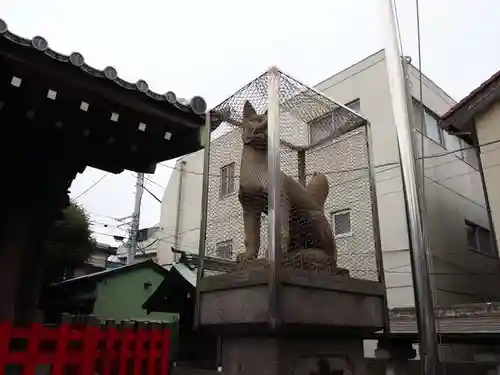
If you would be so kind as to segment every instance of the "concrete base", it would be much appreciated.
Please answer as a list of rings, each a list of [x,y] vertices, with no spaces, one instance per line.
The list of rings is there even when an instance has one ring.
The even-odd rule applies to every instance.
[[[385,289],[379,283],[370,281],[297,269],[283,269],[276,277],[280,297],[278,302],[279,306],[275,309],[276,319],[281,322],[281,329],[292,329],[301,325],[301,332],[310,333],[312,328],[320,327],[323,334],[327,329],[334,334],[348,330],[351,336],[361,337],[383,329],[384,299]],[[242,326],[246,329],[253,326],[266,325],[270,322],[272,313],[269,301],[269,284],[270,276],[268,267],[259,269],[252,269],[203,278],[198,286],[200,294],[200,307],[199,324],[206,328],[212,327],[219,333],[224,328]]]
[[[386,375],[409,375],[410,373],[409,360],[415,358],[416,352],[412,346],[412,342],[401,340],[394,340],[390,341],[379,341],[376,353],[376,358],[381,359],[386,361]]]
[[[261,336],[237,336],[225,335],[222,341],[222,373],[228,375],[365,375],[366,371],[364,361],[362,339],[332,338],[328,339]]]

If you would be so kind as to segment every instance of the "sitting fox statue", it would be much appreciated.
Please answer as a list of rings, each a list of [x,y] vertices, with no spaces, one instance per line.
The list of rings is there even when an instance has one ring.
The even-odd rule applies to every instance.
[[[291,256],[298,251],[309,249],[320,250],[329,258],[336,262],[336,247],[331,228],[324,214],[324,204],[327,197],[329,188],[328,181],[325,175],[315,172],[311,177],[309,184],[305,187],[291,177],[281,172],[280,185],[281,195],[279,211],[282,229],[281,246],[281,254]],[[242,126],[243,134],[243,146],[240,170],[239,200],[242,206],[244,224],[245,246],[245,253],[240,254],[239,260],[252,260],[257,258],[260,246],[261,215],[267,211],[268,160],[267,155],[267,115],[258,115],[250,102],[246,101],[244,105]]]

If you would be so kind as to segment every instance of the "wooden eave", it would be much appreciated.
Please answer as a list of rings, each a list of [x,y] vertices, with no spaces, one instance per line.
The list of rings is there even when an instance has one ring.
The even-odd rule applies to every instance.
[[[30,126],[40,133],[41,129],[50,133],[49,139],[63,139],[68,149],[72,149],[85,164],[115,173],[125,169],[153,173],[156,163],[181,156],[201,149],[200,130],[204,124],[204,114],[199,114],[199,107],[179,101],[173,92],[162,94],[151,91],[145,81],[130,83],[120,78],[114,68],[96,69],[86,64],[81,54],[62,55],[50,49],[43,38],[26,39],[9,32],[5,22],[0,19],[0,121],[3,126],[24,126],[23,134],[30,134]],[[205,103],[201,97],[196,97],[191,103]],[[52,133],[62,135],[52,137]]]

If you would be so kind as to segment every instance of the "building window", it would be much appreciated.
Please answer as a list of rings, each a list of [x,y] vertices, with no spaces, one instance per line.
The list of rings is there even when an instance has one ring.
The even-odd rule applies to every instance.
[[[231,259],[233,254],[233,242],[234,241],[230,240],[229,241],[225,241],[217,243],[216,246],[216,256],[222,258],[227,259]]]
[[[447,150],[452,151],[457,151],[454,155],[462,159],[464,158],[463,147],[463,141],[455,135],[449,133],[443,130],[444,145]]]
[[[426,110],[424,111],[425,131],[425,135],[434,141],[439,144],[443,144],[442,133],[442,129],[438,126],[438,122],[436,118]]]
[[[222,167],[220,173],[221,178],[220,183],[220,197],[223,198],[233,193],[235,189],[234,176],[235,164],[234,162],[229,164]]]
[[[360,100],[358,99],[355,100],[350,102],[346,104],[346,108],[347,107],[354,111],[358,113],[361,113]]]
[[[466,142],[462,140],[461,141],[461,145],[463,149],[464,160],[470,165],[476,169],[479,169],[479,162],[477,152],[478,151]]]
[[[442,130],[438,124],[438,116],[432,113],[428,108],[424,106],[424,134],[429,138],[440,145],[444,145],[443,139],[444,135]],[[415,118],[421,121],[421,103],[414,99],[413,104],[414,113],[416,114]],[[420,122],[415,127],[420,129]]]
[[[332,213],[332,217],[333,231],[336,238],[346,237],[352,235],[351,224],[351,211],[352,210],[348,209],[343,210]]]
[[[492,237],[490,230],[478,225],[468,221],[466,221],[467,244],[470,250],[482,253],[488,255],[493,255]]]

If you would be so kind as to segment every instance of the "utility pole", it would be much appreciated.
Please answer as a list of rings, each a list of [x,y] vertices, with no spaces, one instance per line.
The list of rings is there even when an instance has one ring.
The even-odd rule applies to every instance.
[[[144,173],[138,173],[136,181],[136,189],[135,196],[134,211],[132,215],[132,220],[131,224],[129,245],[127,259],[127,265],[132,264],[137,250],[137,238],[139,230],[140,218],[140,213],[142,196],[144,188]]]
[[[404,77],[401,52],[399,46],[392,0],[382,0],[383,10],[383,25],[387,26],[385,55],[392,105],[393,115],[396,126],[400,157],[407,214],[408,227],[410,239],[410,252],[415,294],[415,300],[419,337],[422,375],[436,375],[440,374],[436,327],[434,316],[433,300],[429,276],[426,248],[422,218],[422,201],[417,188],[417,172],[415,162],[415,154],[409,113],[407,91]]]

